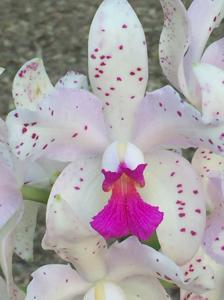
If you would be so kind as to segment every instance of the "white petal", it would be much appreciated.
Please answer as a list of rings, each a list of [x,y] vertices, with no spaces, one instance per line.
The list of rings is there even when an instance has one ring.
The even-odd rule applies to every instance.
[[[80,300],[79,296],[83,295],[88,288],[89,288],[90,284],[79,276],[77,272],[68,265],[52,265],[54,264],[44,266],[35,271],[32,275],[33,279],[28,287],[27,292],[26,300],[60,300],[64,299],[69,300]]]
[[[55,87],[57,88],[60,87],[72,88],[77,89],[81,89],[88,90],[88,81],[86,76],[72,71],[68,71],[65,76],[60,79],[57,83]]]
[[[157,234],[161,245],[162,251],[176,262],[181,265],[185,263],[191,259],[198,249],[201,243],[205,227],[205,217],[206,213],[204,199],[203,189],[195,171],[187,160],[176,154],[170,151],[160,151],[149,155],[146,159],[148,166],[145,173],[146,184],[144,188],[144,194],[143,199],[151,204],[158,206],[160,211],[164,212],[164,218],[157,230]]]
[[[203,115],[202,120],[206,123],[216,123],[224,121],[224,70],[208,64],[198,64],[194,67],[194,71],[199,82],[202,98],[202,111]]]
[[[224,14],[224,5],[222,0],[217,0],[213,1],[207,0],[196,0],[192,1],[191,5],[188,10],[188,16],[191,29],[191,33],[190,42],[189,48],[184,58],[184,63],[186,78],[190,90],[191,96],[188,100],[195,104],[200,105],[201,98],[200,97],[200,93],[197,89],[197,81],[193,73],[193,64],[200,62],[201,57],[210,35],[214,29],[219,26]]]
[[[10,113],[7,119],[7,123],[9,130],[9,138],[12,148],[20,159],[24,159],[30,157],[37,158],[45,155],[52,159],[62,161],[69,161],[74,160],[79,152],[95,154],[103,151],[107,144],[107,133],[100,101],[92,94],[86,91],[67,88],[55,88],[53,92],[38,105],[39,108],[37,112],[33,112],[22,109],[18,109]]]
[[[117,285],[113,283],[109,282],[99,282],[99,283],[89,290],[84,297],[83,300],[105,300],[129,300],[129,298],[127,298],[123,290]]]
[[[207,286],[199,286],[198,281],[201,277],[198,278],[198,273],[192,275],[190,280],[185,281],[186,278],[181,269],[170,259],[166,256],[152,248],[148,246],[141,244],[135,237],[131,237],[120,243],[116,243],[111,246],[108,250],[106,254],[107,268],[107,279],[116,282],[121,282],[127,278],[131,278],[137,276],[147,276],[150,280],[150,277],[156,277],[168,281],[173,282],[179,286],[191,291],[200,292],[204,291]]]
[[[132,125],[132,119],[137,105],[144,96],[148,77],[148,68],[147,51],[144,32],[142,27],[134,11],[126,0],[104,0],[96,13],[91,26],[89,38],[89,74],[90,80],[94,93],[98,95],[103,101],[106,116],[111,129],[111,135],[112,139],[128,139]]]
[[[188,94],[188,87],[186,86],[184,70],[183,66],[183,62],[184,56],[188,48],[189,42],[189,26],[188,21],[187,12],[184,6],[180,0],[175,0],[171,1],[167,0],[160,0],[163,9],[164,15],[164,24],[160,39],[159,52],[160,63],[164,73],[172,85],[184,93],[187,98]]]
[[[121,286],[125,293],[126,297],[127,300],[147,300],[151,299],[160,300],[167,300],[171,299],[168,295],[165,290],[162,286],[157,279],[150,277],[137,276],[129,278],[128,278],[119,283],[120,287]]]
[[[13,87],[12,91],[15,102],[16,107],[22,107],[27,108],[31,110],[35,110],[38,103],[42,100],[43,96],[47,94],[53,87],[49,79],[44,66],[43,61],[39,58],[34,58],[23,65],[17,73],[14,79],[13,83]]]
[[[200,296],[190,292],[187,292],[183,290],[181,292],[181,300],[185,300],[187,296],[189,300],[221,300],[224,293],[223,280],[224,282],[224,267],[214,262],[212,259],[205,255],[203,258],[203,264],[209,265],[209,267],[213,269],[214,275],[214,279],[213,281],[214,287],[211,291],[200,294]]]
[[[203,147],[221,154],[224,152],[224,144],[223,140],[224,134],[224,125],[217,126],[211,125],[206,125],[202,122],[201,115],[193,106],[189,105],[186,101],[182,101],[177,93],[169,85],[153,92],[148,93],[140,105],[135,117],[135,122],[134,131],[132,139],[133,143],[146,153],[153,150],[153,148],[169,148],[173,149],[175,147],[187,148],[192,147]]]
[[[27,200],[29,201],[24,201],[25,208],[24,213],[22,219],[18,225],[16,229],[15,236],[14,249],[15,253],[23,259],[26,260],[32,260],[33,258],[33,241],[35,232],[37,216],[39,207],[40,207],[40,204]]]
[[[201,62],[204,63],[210,64],[217,67],[221,69],[224,69],[224,59],[223,61],[224,54],[224,50],[223,52],[224,46],[224,38],[222,38],[218,40],[209,45],[206,49],[202,57]]]
[[[102,192],[101,186],[103,179],[101,173],[100,161],[95,158],[91,159],[81,159],[80,159],[67,167],[61,174],[53,186],[47,207],[47,230],[43,242],[44,248],[55,250],[62,258],[73,263],[76,268],[86,276],[92,276],[97,279],[102,277],[105,271],[102,256],[107,243],[92,229],[89,223],[94,215],[101,210],[105,203],[107,194]],[[89,269],[90,265],[93,271],[90,274]]]

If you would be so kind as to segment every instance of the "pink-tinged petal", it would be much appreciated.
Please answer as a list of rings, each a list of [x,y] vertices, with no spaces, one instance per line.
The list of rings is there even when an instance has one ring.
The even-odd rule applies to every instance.
[[[186,265],[182,267],[182,269],[185,275],[186,281],[190,281],[192,277],[192,276],[196,278],[195,281],[195,287],[198,287],[198,292],[195,294],[200,295],[205,295],[209,290],[209,293],[212,293],[215,287],[216,281],[216,275],[213,269],[214,265],[215,265],[213,261],[204,253],[203,249],[200,248],[198,252],[196,254],[191,261],[189,261]],[[181,292],[182,296],[181,299],[183,300],[187,300],[188,298],[193,300],[194,299],[200,299],[204,300],[208,298],[190,298],[194,295],[194,291],[189,291],[185,293]],[[208,300],[212,300],[212,298],[210,299]]]
[[[192,161],[192,165],[199,175],[203,184],[206,198],[206,203],[209,209],[209,210],[213,210],[215,206],[216,207],[219,206],[222,201],[222,196],[216,197],[218,196],[212,193],[216,191],[210,187],[212,187],[210,178],[214,177],[218,178],[219,177],[221,178],[224,168],[223,169],[224,163],[224,158],[219,155],[214,154],[212,151],[205,149],[202,148],[197,150],[194,154]],[[221,193],[222,192],[220,188],[219,193]]]
[[[36,227],[36,223],[38,211],[40,206],[38,203],[30,201],[24,201],[25,210],[22,218],[16,229],[15,233],[15,237],[14,248],[15,253],[23,259],[29,261],[33,259],[33,241]]]
[[[181,100],[177,93],[169,85],[160,89],[150,93],[149,92],[140,105],[135,117],[135,124],[132,142],[139,147],[142,151],[146,153],[150,151],[154,148],[170,148],[179,147],[183,148],[194,147],[203,147],[214,151],[214,152],[222,154],[224,150],[223,133],[224,135],[224,126],[205,125],[202,120],[201,115],[197,110],[186,102]]]
[[[52,299],[56,300],[60,300],[64,299],[69,300],[80,300],[79,296],[82,296],[90,286],[90,284],[79,276],[77,272],[68,265],[59,265],[54,264],[41,267],[32,274],[33,279],[28,286],[26,300],[48,300]]]
[[[197,280],[199,280],[198,275],[192,274],[191,278],[186,281],[186,278],[180,267],[175,264],[172,260],[163,254],[148,246],[141,244],[135,237],[131,237],[120,243],[115,243],[110,247],[106,253],[107,269],[107,279],[116,282],[121,282],[127,278],[131,278],[137,276],[146,276],[150,281],[150,277],[156,277],[176,284],[180,287],[183,287],[188,290],[196,292],[200,292],[204,291],[207,286],[199,286]]]
[[[46,72],[42,59],[38,58],[34,58],[23,65],[17,73],[14,79],[13,84],[12,92],[16,107],[22,107],[27,108],[31,110],[35,110],[37,105],[42,99],[45,95],[49,93],[53,87]]]
[[[105,205],[105,195],[102,191],[101,185],[103,180],[100,170],[100,160],[95,158],[91,159],[81,158],[79,160],[69,165],[61,174],[53,186],[49,199],[47,207],[47,216],[46,231],[43,243],[44,248],[54,250],[64,259],[70,262],[81,272],[88,278],[88,276],[98,279],[104,276],[105,271],[102,256],[105,250],[106,246],[104,239],[97,234],[91,227],[89,223],[94,215]],[[89,271],[90,266],[92,270],[91,274]]]
[[[197,89],[197,81],[193,73],[193,64],[200,62],[202,54],[207,43],[208,39],[214,28],[218,27],[223,17],[224,13],[224,5],[222,0],[210,1],[212,0],[194,0],[188,10],[189,24],[191,28],[191,41],[188,50],[184,59],[184,65],[185,69],[186,79],[191,90],[191,96],[188,100],[197,105],[200,106],[200,94]]]
[[[12,296],[8,294],[6,282],[4,281],[2,277],[0,277],[0,291],[1,299],[4,300],[24,300],[25,296],[25,294],[21,291],[14,285],[13,290]]]
[[[214,276],[212,276],[212,279],[214,287],[211,291],[203,293],[204,294],[196,294],[182,290],[181,293],[181,300],[221,300],[224,292],[223,282],[224,278],[224,267],[221,265],[216,263],[210,258],[204,254],[202,259],[201,256],[196,257],[196,261],[193,267],[193,268],[197,267],[198,263],[202,265],[204,268],[204,272],[206,271],[207,267],[211,268],[214,274]]]
[[[139,299],[144,300],[154,299],[159,300],[167,300],[171,299],[167,293],[158,280],[152,277],[139,276],[135,276],[135,277],[128,278],[119,283],[120,286],[123,290],[125,294],[126,298],[124,299],[133,300]]]
[[[224,58],[223,60],[224,54],[224,38],[222,38],[218,40],[209,45],[205,51],[200,62],[210,64],[217,67],[221,69],[224,69]]]
[[[16,180],[12,173],[8,168],[1,164],[0,167],[0,176],[1,180],[0,185],[0,193],[1,191],[0,200],[0,265],[5,278],[7,283],[8,293],[13,296],[14,286],[12,274],[12,266],[13,244],[13,236],[15,232],[16,227],[20,221],[23,213],[23,200],[16,183]],[[16,299],[15,297],[11,299]]]
[[[8,132],[7,127],[5,122],[0,118],[0,163],[1,163],[11,169],[13,169],[13,159],[11,153],[11,151],[8,144]]]
[[[163,9],[164,15],[164,24],[160,39],[159,52],[160,63],[164,74],[173,86],[181,91],[187,98],[188,94],[188,87],[186,86],[184,70],[183,66],[183,62],[184,56],[188,48],[189,42],[189,26],[188,21],[187,12],[184,6],[180,0],[171,1],[169,0],[160,0]]]
[[[150,204],[158,206],[160,210],[164,212],[164,217],[163,221],[157,229],[158,238],[163,252],[170,257],[177,263],[181,265],[185,263],[191,259],[198,249],[202,241],[205,225],[205,214],[206,214],[203,191],[197,175],[188,161],[180,156],[170,151],[160,151],[149,155],[146,159],[149,167],[145,173],[146,184],[144,188],[143,198]]]
[[[202,115],[203,113],[202,120],[206,123],[214,123],[216,124],[224,121],[224,70],[223,70],[212,65],[206,64],[198,64],[194,67],[194,71],[200,86],[201,93],[202,97]]]
[[[103,151],[107,144],[107,133],[100,101],[92,94],[86,91],[77,90],[69,88],[60,88],[56,89],[38,105],[38,111],[34,112],[22,109],[18,109],[8,114],[7,123],[9,130],[9,140],[15,153],[21,160],[29,157],[36,158],[43,156],[56,160],[63,161],[69,161],[73,160],[77,157],[77,153],[90,153],[93,155]]]
[[[77,89],[81,89],[88,90],[88,81],[86,76],[75,72],[73,71],[68,71],[65,76],[60,79],[57,83],[55,87],[57,88],[60,87],[72,88]]]
[[[148,69],[147,50],[144,32],[140,22],[132,8],[126,0],[105,0],[101,5],[97,11],[90,29],[89,42],[89,74],[90,80],[94,93],[98,95],[103,102],[104,111],[110,127],[110,134],[113,139],[128,139],[132,125],[133,114],[140,100],[144,97],[148,76]]]
[[[224,212],[223,189],[223,177],[212,177],[208,182],[208,194],[213,205],[213,210],[207,217],[206,229],[204,235],[203,246],[207,254],[218,263],[224,264]]]
[[[116,283],[109,282],[105,281],[107,282],[100,282],[95,284],[85,295],[83,299],[84,300],[105,300],[103,299],[110,300],[127,300],[126,296],[124,292],[119,285],[115,284]]]

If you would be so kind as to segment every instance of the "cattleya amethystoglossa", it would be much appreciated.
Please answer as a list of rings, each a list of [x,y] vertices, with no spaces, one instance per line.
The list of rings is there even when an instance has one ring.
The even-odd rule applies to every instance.
[[[147,52],[145,38],[141,24],[127,1],[107,1],[103,2],[96,14],[90,29],[89,42],[89,74],[92,90],[97,96],[83,89],[79,90],[68,88],[66,82],[51,89],[45,87],[41,72],[36,72],[38,65],[34,68],[30,67],[31,61],[24,65],[17,75],[17,84],[14,88],[14,95],[20,96],[21,90],[26,93],[28,99],[33,90],[43,94],[43,100],[37,103],[34,111],[20,108],[10,113],[7,119],[10,135],[10,144],[19,158],[23,159],[29,157],[33,159],[44,156],[64,161],[72,161],[55,183],[48,202],[47,219],[47,231],[55,216],[54,209],[58,198],[65,198],[77,214],[81,226],[87,228],[90,235],[96,235],[94,229],[105,238],[118,238],[133,234],[143,240],[147,240],[156,229],[162,250],[177,262],[182,264],[186,262],[195,254],[201,241],[205,223],[205,213],[204,196],[197,176],[186,159],[166,149],[177,147],[184,148],[202,146],[218,152],[220,128],[206,127],[202,122],[200,113],[191,106],[183,102],[175,91],[169,85],[145,95],[148,73]],[[108,191],[112,192],[109,203],[107,193]],[[39,79],[32,82],[32,76]],[[80,236],[79,229],[76,236]],[[209,137],[213,138],[212,144]]]
[[[106,249],[106,239],[123,238],[129,235],[135,235],[141,240],[146,240],[156,231],[163,252],[180,265],[187,265],[187,270],[179,277],[179,271],[165,277],[157,274],[159,278],[170,280],[193,293],[200,293],[212,287],[213,275],[208,275],[209,283],[204,286],[200,280],[209,269],[200,263],[201,258],[195,258],[203,237],[206,215],[204,193],[197,174],[186,159],[170,150],[176,148],[203,147],[222,154],[222,126],[206,126],[200,112],[187,103],[183,102],[175,90],[169,86],[147,93],[148,65],[146,41],[142,27],[136,15],[126,0],[104,0],[97,12],[90,29],[89,42],[89,77],[93,93],[89,92],[86,77],[69,73],[53,87],[45,71],[42,61],[38,58],[28,62],[19,70],[14,81],[13,92],[17,109],[8,115],[9,141],[13,151],[21,159],[37,160],[43,157],[71,163],[67,166],[56,181],[52,189],[47,206],[47,221],[43,247],[54,250],[65,260],[71,262],[85,279],[81,278],[74,270],[64,266],[44,267],[36,272],[28,290],[28,299],[44,299],[42,285],[55,276],[61,280],[61,275],[70,276],[81,290],[77,291],[65,281],[61,290],[64,294],[50,294],[58,291],[49,289],[48,299],[53,296],[62,299],[63,295],[79,299],[94,299],[94,294],[111,292],[108,297],[123,299],[137,295],[124,287],[122,291],[109,282],[101,282],[102,278],[107,279],[107,258],[116,246]],[[160,53],[168,49],[171,34],[176,33],[180,21],[179,12],[185,17],[181,1],[161,1],[167,22],[162,33]],[[168,63],[173,75],[175,55],[179,58],[179,51],[172,53],[172,61]],[[122,271],[125,276],[145,276],[143,271],[131,274]],[[165,291],[159,288],[161,300],[166,298]],[[137,247],[146,249],[136,239],[132,238]],[[85,280],[95,283],[92,290]],[[193,258],[196,266],[186,264]],[[174,264],[171,260],[166,268],[173,268]],[[178,75],[186,81],[181,71],[177,70]],[[148,295],[147,289],[141,299],[146,299]],[[190,284],[198,280],[196,288]],[[219,1],[213,3],[214,10]],[[47,278],[48,270],[53,274]],[[72,218],[67,220],[71,212]],[[181,82],[181,88],[186,86]]]

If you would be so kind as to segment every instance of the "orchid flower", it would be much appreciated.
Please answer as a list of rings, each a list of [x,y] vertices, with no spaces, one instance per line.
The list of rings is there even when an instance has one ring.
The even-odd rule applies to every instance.
[[[92,89],[96,96],[87,91],[69,88],[65,85],[56,87],[44,96],[42,101],[37,104],[35,111],[19,108],[9,114],[7,120],[12,148],[20,159],[30,158],[34,160],[43,156],[63,161],[74,161],[60,176],[48,202],[47,231],[54,219],[55,213],[54,207],[55,199],[64,198],[76,212],[78,224],[85,225],[84,235],[96,236],[96,231],[106,238],[117,238],[133,234],[146,241],[156,229],[163,252],[180,264],[186,263],[196,252],[201,242],[205,223],[204,197],[198,178],[187,161],[179,155],[166,150],[175,147],[192,147],[202,146],[218,151],[220,150],[220,128],[204,127],[200,113],[191,106],[183,102],[175,91],[170,87],[165,87],[145,95],[148,72],[147,50],[143,29],[136,15],[126,0],[118,1],[107,0],[102,3],[95,16],[90,30],[89,41],[89,73]],[[27,85],[27,79],[20,75],[17,79],[22,91]],[[77,241],[82,240],[82,232],[77,232]],[[50,247],[56,248],[60,241],[55,241]],[[107,204],[107,192],[111,192],[110,200]],[[41,79],[42,74],[38,72],[34,75]],[[36,72],[30,67],[29,72]]]
[[[224,276],[224,266],[220,264],[218,264],[208,256],[205,253],[203,249],[200,249],[196,255],[195,254],[194,260],[191,261],[189,265],[191,266],[190,270],[194,270],[196,265],[201,264],[203,264],[204,269],[208,267],[205,265],[209,265],[212,269],[214,273],[213,281],[215,288],[207,292],[201,294],[197,294],[185,290],[181,290],[181,300],[221,300],[224,292],[223,284]],[[205,282],[206,278],[200,278]]]
[[[164,73],[173,86],[185,95],[186,99],[197,107],[203,114],[203,121],[208,124],[212,123],[216,124],[223,120],[224,114],[223,95],[224,91],[223,84],[224,73],[223,52],[224,40],[223,38],[213,43],[205,49],[205,47],[212,32],[220,23],[224,15],[224,0],[218,0],[213,1],[207,0],[194,0],[187,11],[180,0],[169,1],[165,0],[160,0],[164,11],[164,26],[161,36],[159,53],[161,65]]]
[[[165,256],[152,248],[142,244],[134,237],[130,237],[121,243],[114,243],[110,248],[105,250],[101,257],[101,262],[105,267],[105,273],[101,274],[101,269],[92,270],[91,265],[91,261],[89,261],[88,273],[94,273],[87,277],[82,276],[68,265],[47,265],[40,268],[32,274],[33,279],[28,287],[26,300],[46,300],[51,299],[60,300],[65,299],[70,300],[81,299],[85,300],[104,299],[114,299],[118,300],[129,299],[140,299],[144,300],[149,299],[164,300],[170,298],[160,283],[156,278],[158,278],[173,282],[182,287],[198,293],[204,292],[208,289],[213,288],[213,274],[209,267],[205,270],[201,270],[196,274],[192,274],[187,281],[181,268]],[[71,208],[67,207],[69,212],[66,224],[70,238],[74,237],[74,231],[72,227],[74,223]],[[61,200],[60,205],[63,207],[68,205]],[[200,281],[202,275],[204,282]]]

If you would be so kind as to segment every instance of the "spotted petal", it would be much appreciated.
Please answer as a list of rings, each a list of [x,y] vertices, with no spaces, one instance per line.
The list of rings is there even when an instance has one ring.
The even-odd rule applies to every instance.
[[[189,292],[182,290],[181,293],[181,300],[187,300],[185,299],[194,300],[221,300],[224,292],[223,286],[224,274],[224,268],[223,266],[216,263],[210,258],[204,254],[203,255],[203,251],[200,252],[202,253],[195,257],[196,261],[195,259],[194,265],[191,266],[191,269],[197,269],[200,264],[205,272],[207,268],[208,265],[210,269],[211,268],[214,273],[214,276],[212,276],[212,279],[214,287],[213,289],[209,291],[199,295],[188,291]]]
[[[22,219],[18,225],[16,229],[15,236],[14,249],[15,253],[23,259],[28,261],[33,259],[33,241],[35,232],[37,217],[38,210],[40,206],[40,204],[30,201],[24,201],[25,210]]]
[[[77,90],[69,88],[55,88],[53,92],[38,105],[38,112],[33,112],[22,109],[18,109],[10,113],[7,119],[7,123],[9,130],[9,140],[14,151],[21,160],[29,157],[36,158],[45,155],[53,159],[63,161],[69,161],[74,160],[79,152],[85,153],[85,152],[93,154],[103,151],[107,143],[106,127],[104,122],[104,118],[100,101],[92,94],[86,91]]]
[[[140,105],[135,117],[135,123],[132,141],[136,145],[146,153],[155,149],[179,147],[179,148],[202,147],[215,151],[214,152],[222,154],[224,150],[223,134],[224,130],[224,126],[206,125],[202,122],[201,114],[194,108],[186,102],[181,100],[178,94],[170,86],[166,86],[153,92],[148,93]]]
[[[160,62],[163,72],[170,82],[175,87],[184,93],[187,98],[188,92],[186,85],[183,65],[184,56],[188,48],[189,40],[189,30],[187,12],[184,6],[180,0],[171,1],[169,0],[160,0],[163,9],[164,15],[164,24],[160,39],[159,54]]]
[[[204,285],[199,286],[197,281],[201,278],[198,272],[196,275],[192,273],[191,279],[186,280],[186,278],[181,268],[176,265],[170,258],[150,247],[142,244],[135,237],[131,237],[120,243],[115,243],[109,248],[106,254],[107,267],[108,273],[106,278],[114,282],[121,282],[127,278],[132,278],[138,276],[145,276],[149,281],[149,285],[152,277],[162,279],[176,284],[181,287],[185,287],[185,289],[201,292],[212,285],[207,285],[206,281]],[[203,272],[209,276],[210,276],[210,272]],[[133,251],[129,251],[130,248]]]
[[[36,299],[37,300],[47,300],[51,299],[58,300],[66,299],[71,300],[80,300],[79,296],[82,296],[85,292],[90,286],[90,284],[79,276],[77,272],[68,265],[59,265],[53,264],[44,266],[35,271],[32,275],[33,279],[29,285],[27,291],[27,295],[25,299],[30,300]]]
[[[81,89],[88,90],[88,84],[87,77],[84,75],[77,73],[76,73],[72,71],[68,71],[65,76],[60,79],[57,83],[55,87],[57,88],[60,87],[72,88],[77,89]]]
[[[104,252],[106,245],[105,241],[93,230],[89,224],[92,218],[105,204],[104,194],[101,190],[101,184],[103,180],[100,173],[100,162],[97,158],[91,159],[83,158],[69,165],[61,174],[54,185],[48,202],[47,211],[47,230],[43,242],[44,248],[54,250],[64,259],[73,263],[76,268],[86,276],[92,276],[97,279],[101,276],[103,276],[105,271],[101,256]],[[90,265],[94,272],[87,272]]]
[[[34,58],[23,65],[17,73],[14,79],[12,92],[16,107],[22,107],[27,108],[31,110],[35,110],[38,103],[42,100],[43,96],[47,94],[53,87],[46,72],[42,59],[38,58]]]
[[[148,155],[146,159],[149,167],[145,174],[146,178],[146,185],[144,189],[144,199],[150,203],[159,207],[164,213],[164,217],[163,221],[157,229],[157,233],[161,246],[163,252],[170,257],[177,263],[182,265],[191,259],[198,249],[201,243],[205,226],[205,208],[203,190],[195,172],[188,161],[176,154],[170,151],[157,151],[159,152]]]
[[[200,106],[201,96],[198,90],[197,82],[196,78],[193,73],[193,64],[200,62],[202,55],[210,35],[215,28],[219,26],[224,14],[224,5],[222,0],[211,1],[209,0],[194,0],[188,10],[189,25],[191,28],[191,41],[187,52],[184,58],[184,65],[185,69],[186,79],[190,88],[191,97],[188,99],[194,104]]]
[[[13,291],[13,295],[9,296],[8,292],[7,291],[7,286],[5,282],[1,276],[0,278],[0,292],[2,299],[7,300],[24,300],[25,296],[23,292],[21,291],[15,286],[14,287]]]
[[[202,110],[203,116],[202,120],[206,123],[216,123],[224,121],[224,70],[221,69],[209,64],[199,64],[194,67],[194,71],[198,80],[200,86],[202,98]]]
[[[128,139],[132,123],[132,118],[137,105],[144,96],[148,77],[148,70],[147,51],[145,37],[143,29],[134,11],[126,0],[105,0],[100,6],[94,18],[90,29],[89,40],[89,76],[93,91],[102,99],[107,120],[110,126],[112,139]]]

